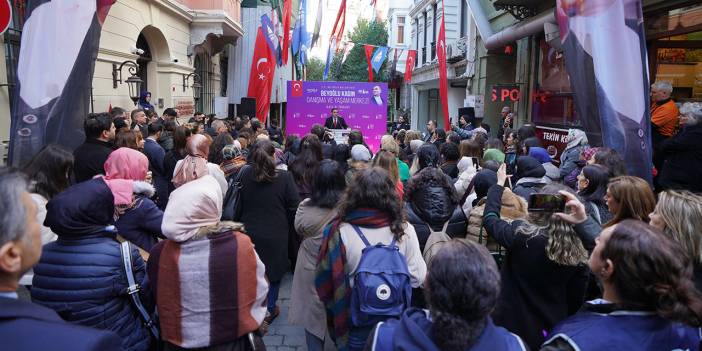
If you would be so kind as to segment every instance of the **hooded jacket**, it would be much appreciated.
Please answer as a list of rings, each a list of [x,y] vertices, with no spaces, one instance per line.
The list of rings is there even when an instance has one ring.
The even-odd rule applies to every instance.
[[[546,177],[553,181],[557,181],[561,178],[559,168],[554,165],[550,156],[547,150],[541,147],[530,147],[528,156],[530,156],[538,160],[542,165],[546,171]]]
[[[54,310],[66,321],[86,326],[115,332],[120,336],[123,350],[147,350],[150,346],[150,336],[125,293],[128,286],[127,278],[123,266],[120,245],[115,239],[116,233],[113,225],[114,198],[110,189],[101,177],[71,186],[48,202],[45,224],[58,235],[58,240],[44,246],[40,261],[34,268],[34,277],[31,295],[34,302]],[[131,256],[135,279],[141,286],[141,299],[148,311],[154,309],[148,298],[150,294],[146,276],[145,265],[136,248],[132,248]]]
[[[427,184],[417,186],[413,194],[407,194],[409,200],[406,204],[408,219],[415,229],[422,251],[430,233],[430,227],[435,231],[442,230],[444,223],[448,220],[447,234],[451,237],[465,237],[466,231],[467,220],[460,206],[452,204],[451,195],[442,186]]]
[[[370,350],[374,351],[397,350],[412,350],[439,351],[431,336],[432,323],[429,311],[413,308],[405,311],[399,320],[395,319],[379,323],[373,335]],[[519,337],[500,327],[495,326],[489,316],[486,325],[482,333],[472,346],[465,350],[470,351],[516,351],[526,350],[524,343]]]
[[[546,177],[546,171],[542,164],[535,158],[528,156],[520,156],[517,160],[517,174],[518,179],[513,188],[513,192],[527,200],[531,194],[536,193],[546,184],[550,183],[550,180]]]
[[[486,199],[484,197],[478,201],[478,204],[471,209],[468,220],[468,233],[467,238],[476,242],[486,245],[491,252],[498,250],[499,246],[493,238],[489,237],[486,230],[482,229],[484,211]],[[518,196],[508,189],[505,189],[502,195],[502,206],[500,210],[500,217],[508,223],[518,219],[526,219],[528,215],[527,204],[526,200]]]
[[[118,219],[115,224],[120,235],[132,243],[149,252],[153,246],[157,243],[159,238],[163,237],[161,231],[161,225],[163,218],[163,213],[150,198],[155,194],[155,190],[152,185],[141,181],[137,181],[133,183],[134,193],[134,202]]]

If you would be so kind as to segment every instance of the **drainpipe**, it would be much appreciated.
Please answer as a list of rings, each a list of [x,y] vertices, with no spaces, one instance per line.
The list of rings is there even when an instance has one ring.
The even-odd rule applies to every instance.
[[[527,20],[519,22],[495,34],[490,25],[489,20],[482,7],[480,0],[467,0],[467,4],[476,23],[476,26],[487,50],[495,50],[525,37],[539,33],[544,31],[544,25],[547,23],[556,23],[555,10],[549,10]]]

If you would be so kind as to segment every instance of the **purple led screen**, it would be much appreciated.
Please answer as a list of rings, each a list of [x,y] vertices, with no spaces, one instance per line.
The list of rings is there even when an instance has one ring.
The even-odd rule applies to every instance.
[[[361,131],[367,144],[374,152],[379,149],[381,137],[386,133],[387,107],[388,88],[386,83],[349,82],[288,81],[286,120],[285,127],[287,135],[296,135],[301,137],[310,132],[311,127],[315,124],[324,125],[327,118],[331,116],[331,109],[336,107],[350,129]]]

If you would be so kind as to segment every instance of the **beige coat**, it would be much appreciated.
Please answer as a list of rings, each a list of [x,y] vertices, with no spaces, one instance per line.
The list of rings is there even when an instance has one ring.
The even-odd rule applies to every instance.
[[[483,216],[485,207],[485,198],[482,198],[478,204],[471,209],[468,219],[468,232],[466,237],[471,240],[485,244],[490,251],[497,251],[499,246],[493,239],[488,237],[487,232],[482,227]],[[526,219],[528,215],[527,208],[527,204],[525,200],[508,189],[505,189],[502,196],[502,204],[500,212],[500,217],[504,220],[511,223],[514,219]]]
[[[298,234],[304,238],[299,249],[292,285],[290,310],[287,318],[290,324],[303,326],[306,330],[320,339],[325,339],[326,327],[326,316],[323,304],[317,294],[314,283],[316,262],[322,239],[322,231],[324,227],[336,214],[335,210],[311,206],[309,197],[300,203],[295,216],[295,228]]]

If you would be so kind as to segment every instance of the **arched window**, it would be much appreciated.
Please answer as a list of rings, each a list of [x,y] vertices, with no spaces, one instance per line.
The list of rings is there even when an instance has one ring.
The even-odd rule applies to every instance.
[[[152,58],[152,54],[151,49],[146,39],[141,32],[138,37],[136,45],[137,49],[143,50],[143,53],[139,54],[139,58],[137,59],[137,63],[139,67],[137,74],[143,82],[141,86],[141,91],[148,91],[148,65]]]

